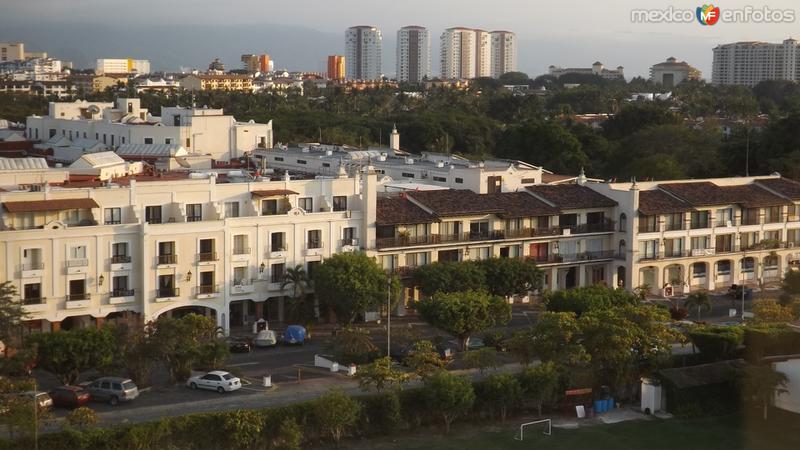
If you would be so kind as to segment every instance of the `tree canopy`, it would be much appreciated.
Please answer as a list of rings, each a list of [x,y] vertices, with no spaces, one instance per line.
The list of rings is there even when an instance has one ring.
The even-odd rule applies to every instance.
[[[465,291],[448,293],[440,292],[416,303],[415,307],[422,318],[433,326],[453,335],[459,339],[462,349],[466,349],[468,340],[471,335],[499,324],[506,324],[511,319],[511,307],[504,299],[479,291]]]

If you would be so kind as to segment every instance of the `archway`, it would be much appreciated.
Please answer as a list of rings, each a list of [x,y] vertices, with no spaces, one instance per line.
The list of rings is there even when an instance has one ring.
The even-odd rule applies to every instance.
[[[61,320],[60,329],[63,330],[71,330],[89,327],[94,327],[95,323],[93,317],[90,315],[78,315],[66,317]]]
[[[763,280],[762,281],[766,283],[779,281],[781,277],[779,266],[780,259],[777,254],[771,253],[763,258],[762,262],[763,266],[762,276]]]
[[[657,282],[657,277],[656,268],[653,266],[648,266],[640,269],[639,280],[639,286],[645,285],[649,286],[650,290],[654,292],[658,290],[660,287]]]
[[[621,288],[625,288],[626,286],[626,267],[624,266],[618,266],[617,269],[617,287]]]
[[[704,288],[708,285],[708,264],[704,262],[694,262],[690,267],[690,282],[691,286],[695,287]]]
[[[625,232],[627,228],[627,217],[625,213],[621,213],[619,217],[618,227],[618,231],[621,232]]]
[[[720,260],[715,263],[715,283],[725,285],[730,284],[734,282],[732,272],[733,274],[733,261],[729,260]]]
[[[755,274],[755,259],[752,257],[746,257],[741,259],[739,263],[740,265],[741,280],[737,280],[745,284],[755,282],[756,275]]]
[[[178,319],[186,316],[192,313],[212,318],[216,323],[217,313],[216,309],[209,307],[197,305],[197,306],[191,305],[193,306],[181,306],[161,312],[155,317],[157,318],[163,316]]]

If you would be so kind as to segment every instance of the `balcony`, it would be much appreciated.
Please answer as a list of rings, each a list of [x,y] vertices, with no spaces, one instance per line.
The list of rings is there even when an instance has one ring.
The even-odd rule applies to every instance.
[[[30,313],[46,311],[47,307],[46,298],[42,297],[31,297],[23,299],[23,307],[26,312]]]
[[[402,278],[408,278],[412,276],[414,271],[416,270],[418,266],[399,266],[401,267],[396,267],[386,270],[388,274],[395,275]]]
[[[73,259],[67,260],[66,264],[67,268],[67,274],[83,274],[87,273],[89,261],[85,259]]]
[[[254,292],[255,288],[254,283],[253,285],[253,280],[247,279],[241,280],[236,280],[232,283],[231,288],[231,294],[248,294]]]
[[[343,251],[349,251],[357,249],[359,246],[359,240],[356,238],[351,238],[347,239],[343,239],[340,241],[340,245]]]
[[[131,263],[131,257],[127,255],[116,255],[111,257],[111,265],[110,269],[113,271],[125,270],[129,270],[132,268]]]
[[[40,277],[43,276],[44,267],[44,263],[39,262],[37,263],[23,263],[21,273],[22,278]]]
[[[309,242],[306,247],[305,254],[307,256],[317,256],[322,255],[324,243],[320,242]]]
[[[463,240],[466,241],[473,241],[496,240],[500,240],[505,239],[505,232],[502,230],[494,230],[492,231],[483,231],[475,232],[471,231],[465,234]]]
[[[217,297],[220,293],[220,289],[219,285],[199,285],[196,289],[196,297],[199,299],[208,299]]]
[[[157,260],[158,258],[158,265],[172,265],[177,264],[177,255],[175,254],[164,254],[162,255],[158,255]]]
[[[66,299],[66,309],[72,309],[83,308],[88,307],[91,299],[91,294],[87,293],[79,293],[75,294],[67,294]]]
[[[611,232],[615,231],[615,221],[607,219],[602,222],[596,223],[586,223],[575,225],[562,227],[562,229],[566,229],[570,230],[570,234],[579,234],[598,233]]]
[[[287,249],[285,245],[281,245],[279,246],[275,246],[271,247],[268,253],[267,257],[272,259],[285,258],[287,255]]]
[[[440,234],[429,234],[431,235],[415,236],[402,236],[382,238],[376,238],[376,246],[378,249],[395,247],[401,247],[421,245],[426,245],[437,244],[441,242],[447,242],[440,239]],[[457,239],[452,240],[457,242]]]
[[[218,260],[217,253],[215,252],[201,252],[203,253],[198,253],[198,262],[203,263],[210,263],[215,262]]]
[[[162,302],[163,301],[167,301],[171,300],[180,296],[180,289],[177,287],[173,288],[161,288],[157,289],[156,294],[156,301]]]
[[[248,260],[250,256],[251,252],[251,248],[247,247],[248,248],[239,248],[235,247],[232,254],[231,259],[233,261],[239,262]]]
[[[539,264],[551,264],[566,263],[585,262],[598,260],[611,259],[615,258],[616,251],[612,250],[605,250],[601,251],[594,251],[569,254],[549,254],[546,256],[530,256],[526,258]]]
[[[505,230],[504,235],[505,239],[531,238],[535,237],[552,236],[557,236],[562,234],[561,227],[552,227],[550,228],[527,228],[512,230]]]
[[[133,302],[135,299],[135,291],[132,289],[116,289],[111,291],[109,302],[111,304],[119,304]]]

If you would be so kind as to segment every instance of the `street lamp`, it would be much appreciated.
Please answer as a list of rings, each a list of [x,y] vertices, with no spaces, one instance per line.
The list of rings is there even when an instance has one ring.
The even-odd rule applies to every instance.
[[[259,267],[259,273],[263,273],[265,270],[266,266],[264,262],[262,261]]]
[[[101,286],[103,285],[104,281],[105,280],[104,275],[101,274],[98,278],[98,285]]]
[[[192,277],[192,273],[190,269],[186,274],[186,276],[185,278],[187,282],[191,281]]]
[[[391,364],[391,355],[390,357],[391,349],[391,314],[391,297],[392,279],[390,274],[387,279],[387,357],[389,357],[389,364]]]

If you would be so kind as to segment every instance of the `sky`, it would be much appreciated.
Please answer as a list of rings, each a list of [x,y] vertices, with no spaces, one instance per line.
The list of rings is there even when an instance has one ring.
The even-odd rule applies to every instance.
[[[76,50],[70,40],[73,31],[96,27],[113,35],[103,35],[103,51],[129,55],[147,54],[148,49],[129,37],[137,29],[156,30],[164,35],[154,67],[175,70],[181,65],[205,65],[216,55],[231,67],[239,67],[238,54],[253,52],[265,52],[283,57],[284,65],[277,56],[278,67],[293,65],[290,69],[319,70],[326,53],[343,53],[343,32],[348,26],[366,24],[380,27],[384,37],[384,73],[394,74],[395,32],[401,26],[414,24],[428,27],[431,33],[433,66],[438,69],[438,37],[445,28],[455,26],[516,31],[519,41],[519,69],[533,76],[546,72],[548,65],[588,66],[597,59],[612,67],[623,65],[628,76],[647,75],[649,66],[672,56],[696,66],[709,77],[713,46],[744,39],[777,42],[799,33],[798,21],[791,23],[720,23],[705,27],[695,20],[689,23],[632,23],[632,9],[687,9],[693,11],[702,3],[682,0],[604,0],[541,1],[535,0],[403,0],[399,1],[327,0],[138,0],[134,2],[114,0],[4,0],[0,22],[0,40],[22,40],[29,35],[39,51],[62,47],[68,53]],[[780,10],[800,8],[798,0],[770,0],[766,2],[729,1],[715,5],[724,10],[742,9],[747,6]],[[209,48],[208,56],[186,46],[193,44]],[[192,32],[193,43],[181,38],[187,30]],[[113,55],[81,55],[88,60]],[[44,42],[43,37],[51,35],[59,42]],[[90,48],[99,43],[87,41],[84,46]],[[115,39],[114,30],[118,30],[120,39]],[[321,42],[302,42],[306,38]],[[170,48],[175,57],[168,57]]]

